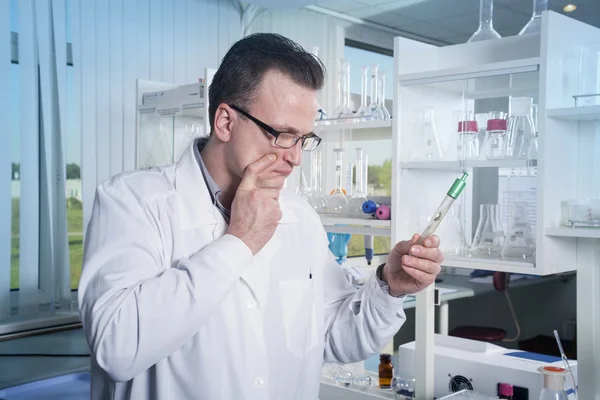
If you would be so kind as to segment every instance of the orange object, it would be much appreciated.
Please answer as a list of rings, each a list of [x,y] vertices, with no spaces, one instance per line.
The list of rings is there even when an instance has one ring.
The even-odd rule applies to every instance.
[[[342,189],[343,194],[346,195],[347,195],[347,191],[346,193],[345,189]],[[335,189],[333,189],[330,193],[331,196],[335,191]]]
[[[379,374],[379,384],[380,388],[391,388],[391,383],[393,376],[393,366],[390,354],[380,354],[380,362],[378,370]]]

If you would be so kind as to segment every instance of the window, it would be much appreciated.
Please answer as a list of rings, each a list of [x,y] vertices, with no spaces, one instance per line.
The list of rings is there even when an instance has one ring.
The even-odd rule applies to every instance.
[[[389,139],[361,141],[352,141],[348,146],[348,151],[346,152],[347,162],[356,164],[355,153],[354,149],[360,147],[368,156],[367,189],[367,196],[391,196],[391,178],[392,168],[391,157],[392,142],[391,135]],[[387,76],[392,76],[393,68],[393,57],[375,52],[346,45],[345,50],[345,58],[350,62],[350,90],[353,95],[361,96],[362,66],[370,67],[374,64],[378,64],[379,72],[386,71],[385,95],[388,105],[393,96],[392,87],[392,79],[387,79]],[[364,235],[352,235],[348,247],[348,257],[365,255],[364,246]],[[390,250],[390,237],[374,237],[374,254],[387,254]],[[370,92],[371,84],[369,79],[368,87]],[[390,105],[387,109],[392,112]]]

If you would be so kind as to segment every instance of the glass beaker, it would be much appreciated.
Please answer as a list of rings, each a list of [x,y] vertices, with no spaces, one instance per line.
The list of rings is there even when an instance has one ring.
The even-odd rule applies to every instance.
[[[413,142],[409,150],[409,159],[414,160],[422,159],[425,160],[439,160],[442,158],[442,154],[435,123],[435,119],[434,108],[429,106],[417,110],[419,117],[414,134]]]
[[[311,152],[311,186],[312,188],[310,197],[308,199],[309,204],[318,212],[326,212],[327,198],[324,194],[322,188],[322,152],[319,150]]]
[[[547,10],[548,4],[548,0],[533,0],[533,13],[531,18],[519,33],[519,35],[536,34],[541,34],[542,16],[542,12]]]
[[[336,183],[336,188],[329,197],[327,203],[327,212],[330,213],[339,214],[344,213],[348,203],[346,196],[342,189],[343,169],[343,156],[344,150],[340,148],[334,149],[336,161],[335,165]]]
[[[379,92],[378,97],[378,106],[381,112],[382,116],[384,120],[389,120],[391,117],[389,112],[385,106],[385,95],[386,75],[386,71],[380,71],[379,74],[378,88]]]
[[[361,120],[371,120],[371,113],[368,106],[367,102],[368,90],[368,72],[369,66],[364,66],[360,69],[362,70],[361,85],[361,105],[357,111],[356,114],[357,117],[361,117]]]
[[[345,59],[340,59],[339,62],[340,67],[339,78],[339,93],[338,97],[339,101],[339,104],[334,113],[334,118],[342,119],[346,121],[343,122],[351,122],[353,116],[353,112],[350,106],[350,63]],[[351,121],[347,121],[348,118]]]
[[[471,37],[467,42],[468,43],[481,41],[502,38],[495,30],[493,27],[493,0],[480,0],[480,17],[479,26],[477,30]]]
[[[530,143],[534,136],[535,130],[532,116],[533,110],[533,97],[514,97],[510,99],[510,105],[511,115],[509,119],[507,135],[506,136],[506,158],[519,158],[523,159],[527,158]]]
[[[375,64],[371,66],[371,92],[369,108],[371,115],[372,119],[378,120],[382,120],[384,117],[379,105],[378,97],[379,93],[378,88],[378,71],[379,65]]]
[[[543,376],[543,388],[540,393],[539,400],[568,400],[568,397],[565,391],[565,378],[569,372],[563,368],[551,366],[544,366],[537,369]]]
[[[522,260],[531,258],[533,256],[535,249],[534,237],[529,220],[526,213],[527,207],[527,203],[516,203],[512,206],[510,223],[506,233],[506,238],[502,250],[502,257]]]
[[[503,118],[490,118],[487,122],[486,136],[482,148],[480,158],[487,159],[495,159],[504,158],[506,154],[506,144],[507,120]]]
[[[363,148],[356,148],[356,183],[354,192],[352,196],[348,201],[346,209],[346,213],[354,216],[367,218],[369,216],[363,212],[362,205],[368,200],[365,192],[364,191],[364,185]]]

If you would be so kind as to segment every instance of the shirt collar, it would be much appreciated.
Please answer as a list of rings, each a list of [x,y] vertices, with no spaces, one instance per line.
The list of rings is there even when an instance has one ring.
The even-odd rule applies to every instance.
[[[227,220],[230,216],[230,211],[222,205],[219,199],[220,198],[221,190],[217,183],[212,177],[206,167],[201,156],[201,151],[207,143],[207,138],[200,138],[196,139],[193,147],[194,155],[197,161],[205,181],[210,194],[212,202],[219,210]]]

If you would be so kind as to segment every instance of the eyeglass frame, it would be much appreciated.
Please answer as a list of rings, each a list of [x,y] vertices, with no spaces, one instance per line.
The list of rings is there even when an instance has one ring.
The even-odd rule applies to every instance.
[[[281,132],[273,128],[267,124],[254,117],[247,112],[243,110],[239,107],[233,104],[228,104],[229,107],[240,113],[244,116],[252,121],[261,128],[275,138],[275,146],[286,149],[290,149],[297,145],[298,142],[301,141],[301,147],[303,151],[313,151],[321,144],[322,138],[317,135],[313,132],[305,135],[298,135],[294,133],[288,132]],[[296,138],[295,142],[289,147],[285,147],[277,144],[277,140],[282,133],[283,133],[295,136]],[[314,149],[310,150],[306,150],[302,148],[304,141],[309,138],[314,139],[318,141]]]

